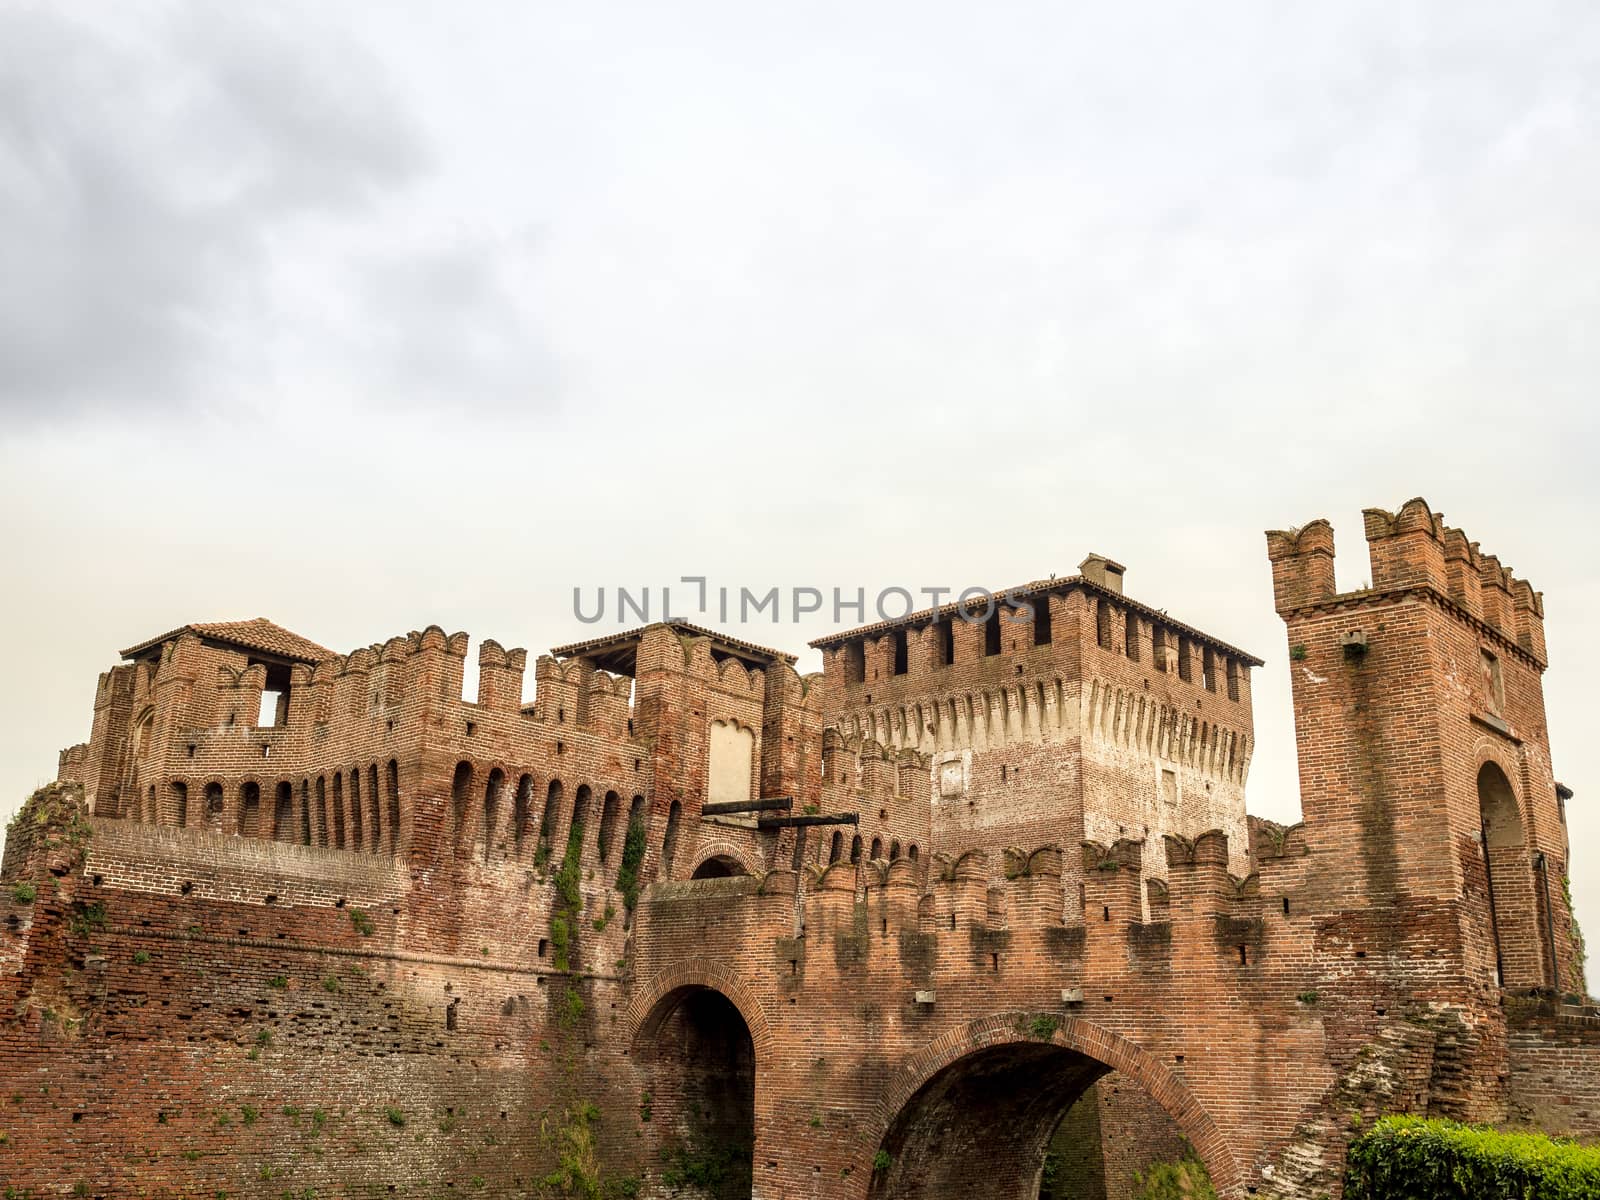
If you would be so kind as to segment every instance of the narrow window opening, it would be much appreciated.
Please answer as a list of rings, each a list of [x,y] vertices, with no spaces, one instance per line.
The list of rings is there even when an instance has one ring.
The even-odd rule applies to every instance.
[[[1103,921],[1109,922],[1110,918],[1109,906],[1103,906]]]
[[[1502,672],[1500,662],[1496,655],[1484,649],[1481,653],[1486,705],[1490,712],[1498,716],[1503,715],[1505,698]]]
[[[1152,629],[1152,664],[1159,671],[1165,672],[1167,668],[1167,657],[1166,632],[1163,627],[1153,624]]]
[[[856,835],[852,840],[850,859],[851,864],[859,864],[862,848],[862,842],[860,836]]]
[[[842,855],[842,832],[836,830],[832,835],[828,861],[830,865],[839,862]]]
[[[1217,691],[1215,656],[1213,650],[1209,647],[1204,647],[1202,659],[1203,684],[1206,689],[1213,692]]]
[[[1282,898],[1282,911],[1285,916],[1290,915],[1290,899],[1286,896]]]
[[[681,802],[674,800],[670,806],[663,844],[664,875],[670,876],[677,845],[679,825],[681,818]]]
[[[1107,650],[1111,650],[1111,607],[1105,600],[1098,600],[1096,607],[1096,633],[1097,643],[1100,648]]]
[[[952,618],[946,618],[937,622],[936,627],[937,634],[936,639],[938,660],[937,666],[950,666],[954,661],[955,656],[954,641],[954,624]]]
[[[1240,965],[1248,965],[1247,945],[1241,944],[1237,947],[1238,951]]]
[[[1180,635],[1178,639],[1177,652],[1178,657],[1177,672],[1180,679],[1186,682],[1192,682],[1192,667],[1193,649],[1190,640],[1186,637]]]
[[[260,837],[260,792],[259,785],[253,782],[246,782],[241,789],[241,821],[239,833],[247,837]]]
[[[452,809],[455,827],[454,834],[456,847],[460,849],[469,821],[469,808],[473,769],[470,762],[464,760],[459,762],[455,771],[452,788]],[[340,808],[338,789],[339,777],[335,774],[335,806],[336,822],[342,833],[342,823],[338,816]]]
[[[846,684],[857,684],[865,682],[865,660],[863,644],[858,641],[846,644],[840,652],[843,658],[844,677]]]
[[[870,860],[875,861],[881,859],[882,855],[882,845],[881,838],[875,837],[871,844]]]
[[[1125,614],[1125,637],[1124,644],[1126,657],[1132,662],[1140,662],[1140,645],[1139,622],[1137,615],[1131,610]]]
[[[1052,640],[1052,623],[1050,597],[1047,595],[1036,598],[1033,602],[1033,642],[1035,646],[1049,644]]]
[[[620,798],[616,792],[608,791],[604,798],[597,843],[599,862],[603,865],[608,863],[613,847],[616,823],[620,807]]]
[[[985,621],[985,656],[997,656],[1002,650],[1001,633],[1001,607],[997,601],[993,606],[993,610]]]
[[[892,673],[897,676],[906,674],[908,670],[908,634],[906,629],[899,629],[893,633],[893,656]]]
[[[1226,660],[1226,666],[1225,671],[1227,696],[1230,701],[1238,701],[1240,697],[1240,674],[1238,661],[1230,656]]]
[[[501,794],[504,786],[504,774],[498,767],[491,771],[485,790],[483,804],[483,828],[482,832],[483,860],[486,864],[491,860],[498,828],[498,820]]]

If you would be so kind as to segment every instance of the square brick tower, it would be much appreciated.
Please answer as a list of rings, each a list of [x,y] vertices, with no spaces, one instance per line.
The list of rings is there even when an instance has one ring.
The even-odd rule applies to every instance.
[[[1337,920],[1325,927],[1325,952],[1338,944],[1389,964],[1394,999],[1461,1011],[1481,1049],[1504,1037],[1502,991],[1583,991],[1565,892],[1567,845],[1564,808],[1552,771],[1541,679],[1547,664],[1541,596],[1418,498],[1395,511],[1365,510],[1372,586],[1341,594],[1335,588],[1333,532],[1326,520],[1267,535],[1277,610],[1287,625],[1305,836],[1318,866],[1312,889],[1321,910]]]
[[[1134,855],[1145,885],[1167,877],[1161,838],[1168,833],[1191,839],[1214,829],[1226,833],[1233,873],[1248,873],[1244,788],[1254,741],[1249,673],[1261,660],[1124,593],[1124,567],[1100,555],[1089,555],[1076,575],[1022,584],[965,605],[958,603],[827,636],[810,644],[824,651],[825,724],[865,743],[927,755],[931,769],[920,785],[932,851],[951,860],[981,849],[998,865],[1003,850],[1055,844],[1067,851],[1063,882],[1068,920],[1080,920],[1081,847],[1086,841]],[[1149,897],[1146,885],[1135,902],[1142,917]]]

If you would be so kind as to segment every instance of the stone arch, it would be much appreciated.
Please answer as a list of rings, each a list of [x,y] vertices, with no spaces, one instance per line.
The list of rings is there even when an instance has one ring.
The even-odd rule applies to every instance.
[[[1061,1017],[1049,1039],[1033,1036],[1033,1013],[1014,1011],[994,1014],[951,1029],[904,1060],[889,1079],[864,1131],[861,1172],[872,1174],[869,1196],[886,1199],[901,1195],[896,1177],[899,1161],[886,1172],[873,1171],[873,1157],[900,1133],[907,1135],[917,1126],[916,1105],[929,1088],[967,1064],[974,1067],[1008,1051],[1028,1057],[1031,1078],[1044,1063],[1058,1070],[1078,1073],[1066,1082],[1056,1105],[1032,1113],[1039,1131],[1038,1154],[1042,1166],[1044,1145],[1058,1118],[1091,1083],[1112,1069],[1136,1081],[1179,1127],[1205,1165],[1220,1196],[1231,1197],[1241,1194],[1243,1175],[1223,1135],[1184,1080],[1142,1047],[1099,1025],[1074,1017]],[[1022,1180],[1018,1194],[1037,1195],[1037,1177]]]

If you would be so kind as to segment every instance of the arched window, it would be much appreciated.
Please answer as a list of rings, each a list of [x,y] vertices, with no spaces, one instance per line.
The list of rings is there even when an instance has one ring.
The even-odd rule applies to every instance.
[[[832,835],[828,861],[830,865],[839,862],[842,855],[842,847],[843,843],[841,831],[835,830]]]
[[[670,878],[670,874],[677,847],[681,814],[681,802],[674,800],[670,807],[663,845],[663,875]]]
[[[611,856],[616,821],[620,805],[620,799],[615,791],[608,791],[604,799],[597,841],[597,850],[600,863],[607,864]]]
[[[274,812],[272,838],[277,841],[293,841],[295,833],[293,790],[292,785],[287,781],[280,781],[277,786]]]
[[[900,844],[897,839],[891,842],[889,853],[890,861],[897,860],[900,856]]]
[[[207,827],[218,831],[222,827],[224,804],[222,786],[217,782],[211,782],[206,785],[204,793],[205,803],[204,819]]]
[[[361,771],[359,767],[349,771],[349,810],[348,817],[349,839],[348,848],[357,851],[363,850],[365,844],[363,824],[363,814],[361,790]]]
[[[871,844],[871,848],[870,859],[874,861],[881,859],[882,855],[882,845],[881,838],[874,837]]]
[[[469,821],[469,810],[473,770],[471,763],[467,761],[460,761],[456,767],[452,785],[452,808],[454,823],[454,836],[456,848],[460,849]]]
[[[188,792],[187,785],[182,782],[175,782],[171,785],[173,790],[174,816],[176,825],[180,827],[186,826],[188,821]]]
[[[558,779],[552,779],[548,786],[546,803],[541,821],[538,846],[536,850],[536,860],[541,863],[547,859],[551,852],[563,794],[562,782]]]
[[[520,860],[523,854],[525,841],[531,827],[533,782],[532,776],[524,773],[519,780],[514,804],[513,825],[513,856]]]
[[[401,819],[398,780],[398,762],[392,759],[388,763],[387,773],[388,777],[388,820],[387,824],[388,846],[391,853],[397,853],[399,848]]]
[[[374,854],[382,849],[382,826],[381,817],[382,803],[379,791],[378,767],[376,763],[370,763],[368,770],[368,781],[367,794],[369,838],[368,847]]]
[[[333,846],[341,850],[346,848],[346,836],[343,785],[343,773],[335,770],[332,774],[332,789],[331,806],[333,822]]]
[[[257,783],[250,781],[242,785],[241,792],[241,813],[239,833],[247,837],[261,837],[261,812],[260,789]]]
[[[491,860],[498,829],[497,823],[500,805],[500,799],[505,777],[503,771],[498,767],[491,770],[484,792],[482,840],[483,844],[483,860],[486,864]]]
[[[312,845],[312,818],[310,796],[310,785],[308,779],[303,779],[301,783],[299,805],[299,831],[301,844],[308,846]]]
[[[914,862],[918,860],[919,852],[917,844],[913,843],[908,847],[908,858]]]
[[[861,836],[855,835],[852,840],[850,859],[851,864],[858,864],[861,858],[862,844]]]
[[[316,799],[316,813],[315,818],[317,845],[325,847],[329,845],[329,818],[326,789],[326,780],[325,776],[319,776],[316,781],[315,789]]]

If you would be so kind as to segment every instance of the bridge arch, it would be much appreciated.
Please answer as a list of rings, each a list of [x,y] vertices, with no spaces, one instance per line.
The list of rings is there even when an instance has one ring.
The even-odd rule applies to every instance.
[[[1242,1193],[1242,1175],[1222,1134],[1183,1079],[1141,1047],[1100,1026],[1075,1018],[1057,1018],[1048,1038],[1036,1014],[1007,1011],[954,1028],[906,1059],[890,1078],[877,1107],[866,1146],[873,1157],[860,1168],[872,1174],[867,1194],[873,1200],[918,1200],[949,1195],[981,1194],[1001,1200],[1030,1200],[1038,1195],[1040,1174],[1049,1140],[1063,1116],[1091,1084],[1113,1069],[1138,1082],[1180,1128],[1207,1169],[1220,1197]]]

